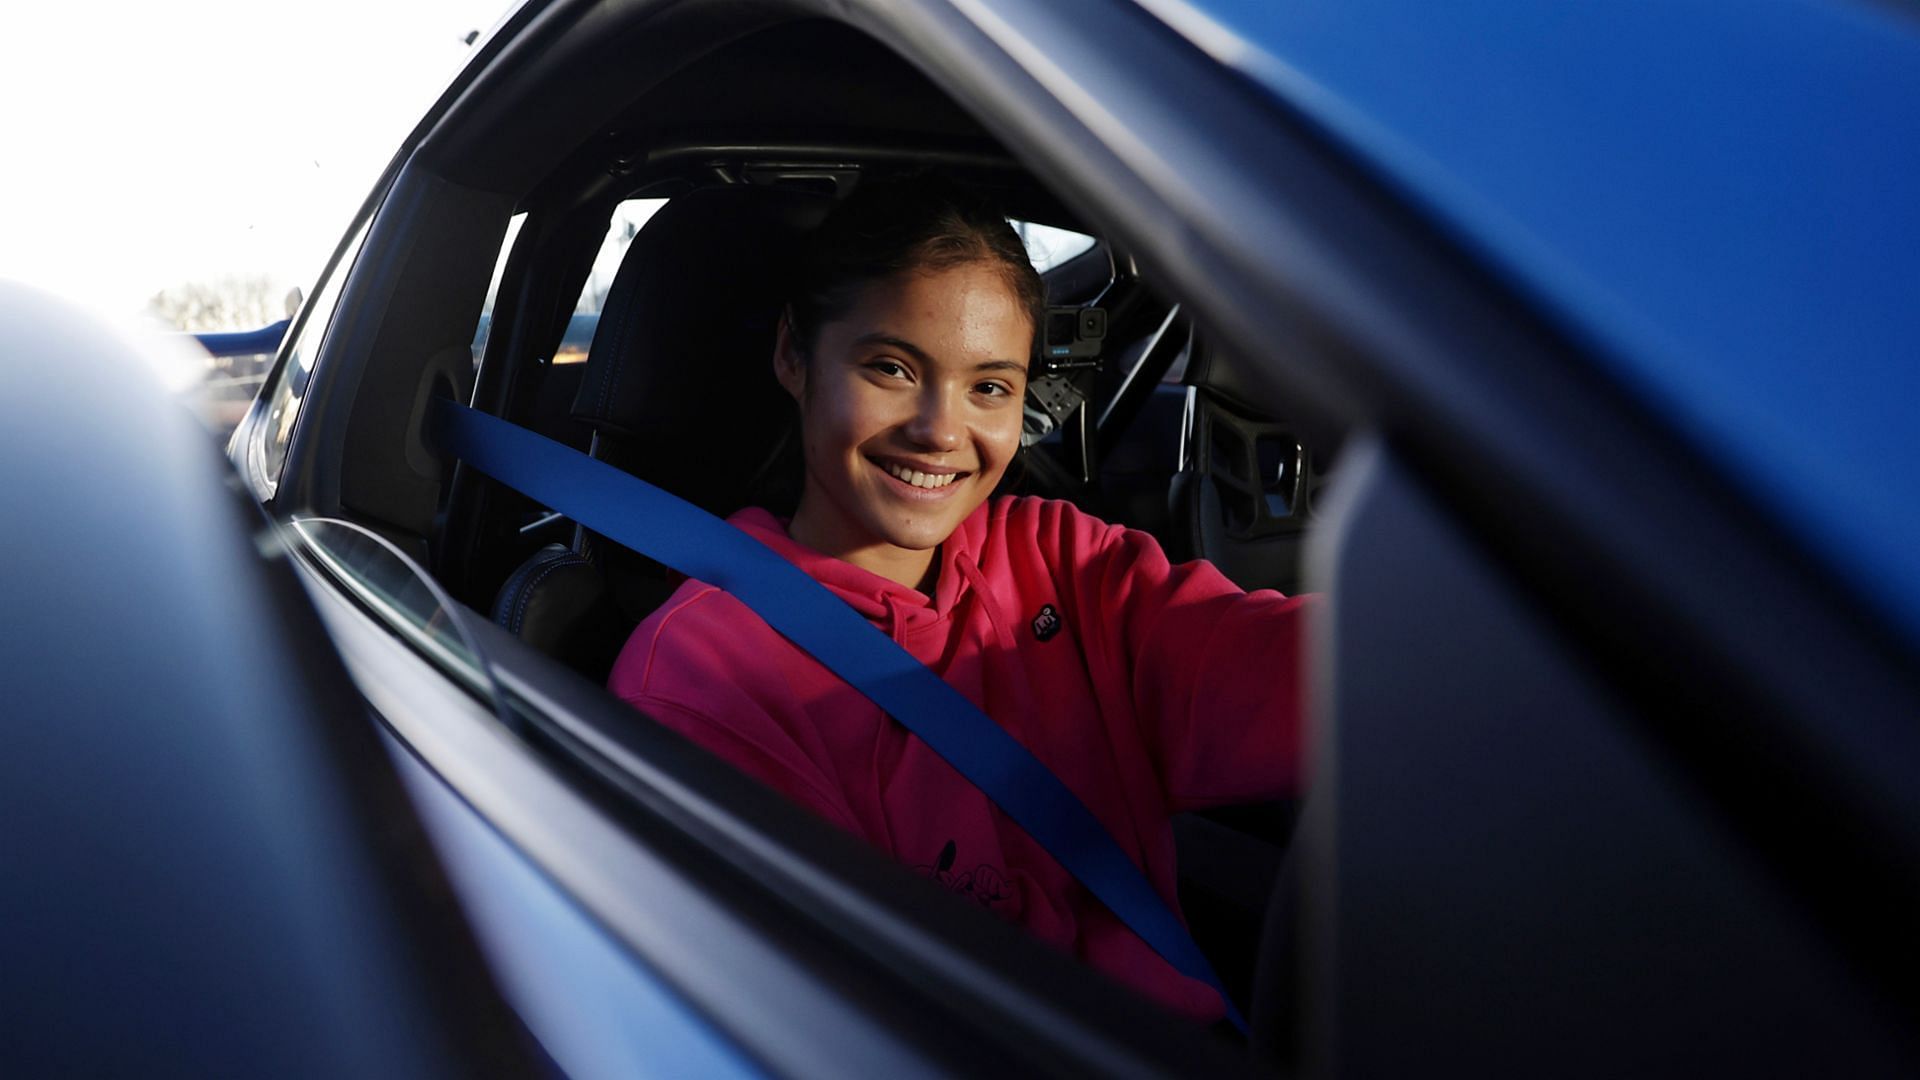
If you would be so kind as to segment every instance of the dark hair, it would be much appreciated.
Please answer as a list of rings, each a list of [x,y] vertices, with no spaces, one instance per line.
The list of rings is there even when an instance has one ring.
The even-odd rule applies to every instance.
[[[802,246],[788,308],[791,335],[802,356],[810,358],[822,326],[846,315],[865,288],[905,273],[942,270],[974,262],[988,263],[999,271],[1029,316],[1035,339],[1028,362],[1036,355],[1045,312],[1044,286],[1017,234],[1002,213],[981,195],[931,173],[863,183],[832,211]]]

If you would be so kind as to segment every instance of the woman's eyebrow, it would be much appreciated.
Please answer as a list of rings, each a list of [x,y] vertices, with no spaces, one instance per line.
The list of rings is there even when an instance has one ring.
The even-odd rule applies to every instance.
[[[918,346],[904,339],[881,332],[870,332],[855,339],[854,346],[875,345],[883,345],[908,353],[915,359],[923,363],[932,363],[932,356]]]
[[[882,332],[876,331],[859,336],[853,343],[856,347],[870,345],[882,345],[905,352],[922,364],[931,365],[935,362],[930,354],[910,341]],[[1000,359],[983,362],[974,366],[973,371],[1002,370],[1012,370],[1026,373],[1029,365],[1023,362],[1007,359]]]

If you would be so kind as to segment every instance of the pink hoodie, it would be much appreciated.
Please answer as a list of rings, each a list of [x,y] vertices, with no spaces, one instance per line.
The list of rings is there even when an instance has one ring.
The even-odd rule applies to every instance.
[[[937,585],[931,597],[793,542],[779,518],[755,508],[730,519],[843,598],[1007,729],[1086,803],[1177,912],[1171,813],[1210,806],[1273,800],[1295,790],[1300,774],[1302,598],[1242,592],[1204,561],[1172,567],[1150,536],[1089,518],[1066,502],[1007,497],[984,504],[940,547]],[[1184,1014],[1211,1020],[1224,1014],[1216,991],[1178,973],[1110,913],[947,762],[725,592],[690,580],[631,635],[608,682],[620,697],[801,804],[961,894]]]

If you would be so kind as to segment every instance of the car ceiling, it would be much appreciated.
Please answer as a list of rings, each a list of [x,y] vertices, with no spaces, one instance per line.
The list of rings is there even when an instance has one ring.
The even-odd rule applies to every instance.
[[[869,149],[879,155],[914,153],[987,163],[1005,162],[1007,153],[923,75],[869,37],[836,22],[769,17],[765,5],[741,5],[743,18],[713,26],[713,12],[736,10],[725,4],[705,7],[698,16],[668,12],[638,24],[648,31],[600,33],[584,18],[569,34],[524,65],[509,54],[498,71],[488,70],[422,146],[423,162],[451,182],[545,201],[610,183],[610,174],[641,175],[675,149],[694,146],[826,151]]]

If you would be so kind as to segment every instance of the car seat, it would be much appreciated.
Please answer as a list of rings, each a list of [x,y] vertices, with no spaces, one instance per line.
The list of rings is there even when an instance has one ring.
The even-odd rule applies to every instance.
[[[794,429],[794,406],[772,376],[771,354],[789,273],[802,236],[824,216],[832,201],[824,195],[772,187],[739,185],[699,190],[670,200],[634,238],[609,290],[570,415],[592,431],[590,453],[723,517],[751,503],[790,513],[800,474],[796,455],[785,453]],[[577,529],[571,544],[542,547],[509,576],[496,596],[492,618],[528,643],[597,679],[604,678],[630,630],[677,588],[677,577],[650,560]]]
[[[1261,418],[1259,408],[1247,403],[1265,396],[1242,384],[1240,366],[1197,341],[1185,378],[1188,388],[1182,427],[1179,469],[1169,489],[1169,555],[1177,560],[1205,558],[1244,589],[1272,588],[1291,595],[1300,588],[1300,560],[1314,501],[1325,480],[1324,463],[1331,448],[1326,439],[1312,439],[1286,420]]]

